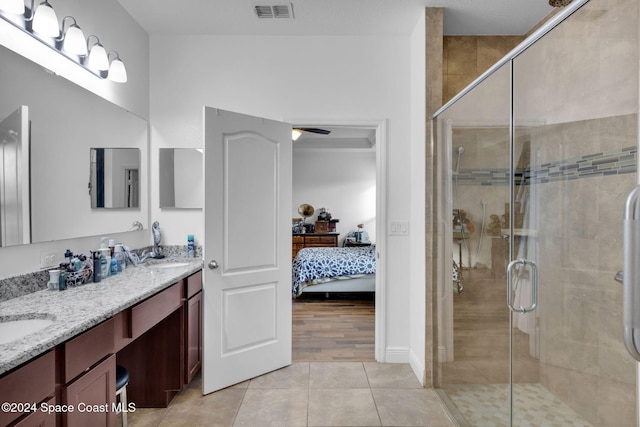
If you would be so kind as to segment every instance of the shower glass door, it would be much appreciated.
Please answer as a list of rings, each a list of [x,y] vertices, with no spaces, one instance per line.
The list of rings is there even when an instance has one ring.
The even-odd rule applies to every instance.
[[[439,276],[435,309],[438,327],[435,381],[440,395],[460,426],[636,426],[636,367],[623,342],[623,288],[614,278],[623,265],[623,210],[626,196],[637,184],[638,153],[639,7],[638,0],[576,0],[559,15],[564,20],[536,40],[532,39],[435,115],[433,123],[438,163],[438,253]]]
[[[514,215],[513,259],[523,258],[535,262],[538,273],[538,304],[536,309],[525,314],[512,311],[513,356],[513,426],[529,425],[532,420],[544,421],[546,425],[636,426],[636,364],[627,353],[622,340],[622,286],[613,280],[616,272],[623,269],[622,214],[626,196],[637,183],[638,41],[638,2],[634,0],[591,0],[513,60],[514,174],[512,178]],[[527,306],[531,301],[533,281],[529,269],[512,279],[513,295],[517,305]]]
[[[446,272],[438,291],[438,373],[440,393],[454,410],[461,425],[478,426],[483,425],[508,426],[510,414],[509,399],[510,334],[509,313],[506,307],[506,267],[510,260],[509,208],[510,204],[510,116],[511,64],[507,64],[495,72],[441,115],[437,121],[437,132],[441,142],[440,169],[446,171],[437,187],[441,189],[439,207],[444,235],[439,252],[443,257]]]

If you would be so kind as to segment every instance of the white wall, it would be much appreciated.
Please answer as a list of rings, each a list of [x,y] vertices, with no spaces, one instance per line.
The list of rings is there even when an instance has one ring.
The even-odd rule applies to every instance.
[[[149,38],[142,28],[136,23],[116,1],[90,0],[56,0],[54,7],[60,19],[68,14],[74,16],[86,34],[97,34],[106,48],[117,50],[126,64],[129,81],[123,85],[98,79],[79,67],[23,33],[4,21],[0,19],[0,43],[83,87],[124,108],[143,118],[147,118],[149,113],[149,89],[148,85],[149,67]],[[49,253],[57,253],[62,259],[65,250],[69,247],[72,251],[88,253],[88,251],[99,247],[100,235],[83,238],[60,240],[42,243],[0,248],[0,279],[40,269],[40,256]],[[139,232],[112,233],[111,237],[135,247],[147,246],[150,242],[150,233],[146,230]],[[78,181],[87,181],[88,173],[78,177]],[[147,218],[140,218],[145,226],[149,227]],[[86,157],[88,166],[89,158],[88,153]]]
[[[412,93],[410,84],[411,46],[408,36],[386,37],[282,37],[153,35],[151,39],[151,114],[152,132],[151,165],[157,164],[158,147],[202,147],[202,109],[204,105],[274,119],[293,118],[329,122],[387,120],[386,184],[388,188],[386,212],[388,219],[407,221],[411,219],[411,99],[414,95],[424,101],[424,93]],[[387,240],[385,322],[383,326],[386,332],[386,361],[408,362],[410,321],[409,316],[410,277],[409,236],[391,236]],[[202,211],[163,211],[158,208],[158,188],[152,188],[152,219],[160,221],[166,241],[170,244],[183,244],[187,234],[194,233],[197,239],[202,238]],[[152,170],[152,183],[157,181],[158,171]]]
[[[336,225],[336,232],[340,233],[339,244],[341,245],[348,232],[356,230],[358,224],[362,223],[372,242],[376,242],[376,163],[375,152],[355,152],[344,150],[297,150],[294,147],[293,162],[292,217],[301,217],[296,210],[301,203],[308,203],[315,207],[316,213],[306,221],[312,223],[316,220],[320,208],[325,207],[331,213],[332,217],[340,220]]]
[[[411,91],[412,95],[411,122],[411,207],[410,260],[411,264],[410,281],[410,323],[411,327],[410,346],[410,363],[419,380],[424,381],[426,355],[425,350],[426,287],[426,273],[425,269],[426,251],[426,229],[425,218],[426,202],[425,181],[427,172],[425,168],[426,160],[426,89],[425,85],[426,59],[425,43],[426,29],[426,15],[422,14],[411,35]]]

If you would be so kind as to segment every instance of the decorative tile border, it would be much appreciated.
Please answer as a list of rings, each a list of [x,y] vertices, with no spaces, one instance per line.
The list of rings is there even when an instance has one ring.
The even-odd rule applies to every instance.
[[[637,172],[637,146],[632,146],[613,151],[596,153],[542,164],[536,169],[522,169],[515,172],[515,185],[527,185],[533,183],[539,184],[564,180],[570,180],[601,176],[618,175]],[[461,169],[452,179],[459,185],[477,185],[484,186],[509,185],[509,169]]]

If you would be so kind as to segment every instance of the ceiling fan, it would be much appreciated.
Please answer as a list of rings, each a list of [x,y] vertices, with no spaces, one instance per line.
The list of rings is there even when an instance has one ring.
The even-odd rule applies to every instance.
[[[298,139],[302,133],[302,132],[317,133],[315,134],[327,135],[331,133],[331,131],[326,129],[310,127],[294,127],[292,130],[292,137],[294,141]]]

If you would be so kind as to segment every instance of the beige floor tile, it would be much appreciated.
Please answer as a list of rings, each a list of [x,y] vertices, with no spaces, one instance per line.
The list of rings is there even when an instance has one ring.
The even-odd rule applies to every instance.
[[[129,427],[158,427],[168,410],[167,408],[139,408],[132,412],[127,413],[127,421]],[[117,427],[122,425],[121,415],[117,415]]]
[[[235,421],[234,426],[266,427],[271,426],[288,426],[286,427],[307,426],[308,391],[299,389],[254,389],[248,388],[243,401]]]
[[[251,380],[248,387],[251,389],[257,388],[264,389],[275,389],[298,388],[308,389],[309,385],[309,362],[300,362],[258,377]]]
[[[421,426],[434,427],[455,426],[442,407],[438,399],[433,391],[429,389],[372,389],[372,391],[383,426]]]
[[[196,394],[197,390],[185,390],[193,393],[182,393],[174,399],[161,423],[160,422],[159,427],[188,426],[192,427],[201,426],[232,426],[241,404],[242,404],[246,389],[229,388],[203,396]]]
[[[407,364],[384,364],[373,362],[365,362],[364,366],[369,383],[371,388],[422,388],[422,387],[411,367]]]
[[[311,389],[309,392],[309,426],[380,426],[381,424],[373,397],[370,389]]]
[[[343,388],[369,388],[369,383],[362,362],[310,362],[310,383],[309,387],[312,389]]]

